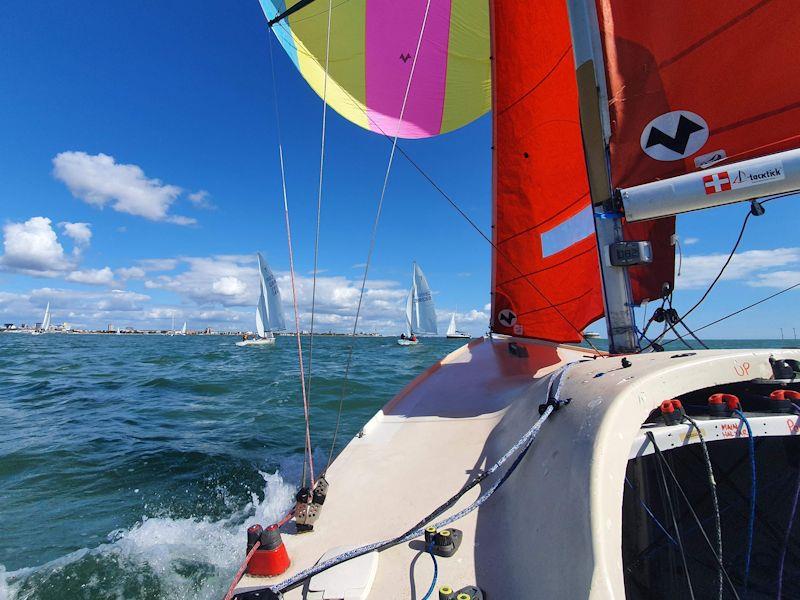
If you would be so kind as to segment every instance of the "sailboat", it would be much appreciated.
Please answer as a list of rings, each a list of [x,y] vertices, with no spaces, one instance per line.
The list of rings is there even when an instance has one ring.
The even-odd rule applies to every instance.
[[[412,266],[412,275],[411,284],[406,301],[406,330],[404,335],[397,339],[397,343],[402,346],[418,345],[419,341],[417,335],[422,334],[437,335],[436,314],[431,291],[426,278],[420,267],[415,261]]]
[[[257,257],[259,272],[259,287],[260,291],[255,313],[256,337],[252,338],[245,337],[242,341],[237,342],[236,346],[266,346],[275,344],[275,338],[272,332],[285,329],[285,323],[280,292],[277,282],[267,263],[259,252]]]
[[[477,46],[475,66],[491,56],[493,186],[491,334],[449,354],[419,376],[369,420],[316,480],[300,488],[292,511],[269,527],[253,524],[241,541],[242,578],[231,589],[238,599],[361,598],[438,598],[566,599],[789,597],[800,573],[796,526],[800,492],[800,351],[788,349],[664,349],[664,336],[687,328],[685,307],[673,308],[675,215],[736,202],[751,202],[749,214],[761,219],[765,197],[800,192],[800,61],[795,60],[800,23],[795,2],[743,0],[720,10],[716,0],[663,1],[640,10],[627,0],[551,0],[448,3],[428,12],[431,3],[390,3],[364,16],[364,2],[337,3],[331,15],[322,3],[299,2],[287,9],[281,0],[261,0],[272,30],[316,90],[330,77],[342,115],[389,136],[424,137],[464,123],[425,103],[438,74],[475,76],[453,83],[463,111],[487,81],[448,54],[453,47],[465,57]],[[382,106],[369,107],[363,78],[353,77],[358,60],[380,75]],[[605,316],[609,352],[579,347],[585,327]],[[637,328],[633,308],[657,298],[672,318]],[[353,23],[372,33],[366,46],[357,39],[325,44],[336,31],[357,35]],[[404,90],[420,89],[413,114],[404,115]],[[322,65],[326,46],[333,49],[330,73]],[[311,440],[307,440],[307,464],[313,466]]]
[[[470,334],[457,330],[456,322],[455,317],[455,312],[451,314],[451,318],[446,334],[446,338],[461,339],[468,339],[471,337]]]
[[[187,335],[187,322],[185,321],[178,335],[183,335],[183,336]]]
[[[51,326],[51,317],[50,304],[48,301],[46,307],[40,328],[30,333],[34,335],[38,335],[46,333],[50,330]]]

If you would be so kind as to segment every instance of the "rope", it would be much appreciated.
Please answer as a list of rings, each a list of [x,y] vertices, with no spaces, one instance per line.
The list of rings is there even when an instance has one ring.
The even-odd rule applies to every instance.
[[[323,106],[321,132],[321,142],[318,185],[317,205],[314,246],[314,255],[312,279],[312,292],[310,326],[307,393],[309,406],[311,401],[314,336],[315,313],[317,280],[322,199],[326,133],[327,111],[327,91],[329,75],[329,62],[332,10],[332,0],[329,0],[327,20],[326,45],[322,102]],[[313,467],[311,472],[312,488],[314,484]],[[305,470],[304,468],[302,486],[305,487]]]
[[[313,458],[311,444],[309,415],[305,381],[302,344],[300,332],[299,314],[295,278],[293,251],[284,162],[283,156],[279,109],[275,76],[272,46],[272,36],[269,36],[269,51],[276,122],[282,189],[290,271],[290,276],[295,326],[295,335],[297,342],[299,369],[305,420],[306,452],[313,486],[314,479]],[[306,460],[304,460],[303,470],[304,474],[303,478],[305,481],[305,472]]]
[[[427,553],[430,555],[433,562],[434,570],[432,581],[428,590],[422,600],[429,600],[434,592],[438,578],[438,565],[435,554],[432,552],[433,542],[431,542],[426,549]]]
[[[256,541],[254,545],[248,553],[237,571],[229,588],[223,600],[231,600],[234,594],[236,587],[244,573],[252,557],[260,546],[260,541]]]
[[[390,174],[392,168],[400,130],[402,123],[422,41],[429,13],[431,0],[427,0],[426,6],[406,87],[404,93],[396,129],[385,173],[371,233],[370,242],[364,269],[356,311],[347,358],[344,377],[337,415],[336,423],[327,464],[325,470],[329,467],[332,461],[337,437],[340,427],[342,409],[350,371],[358,324],[363,301],[368,273],[375,247],[378,228]]]
[[[678,545],[677,541],[671,536],[663,524],[659,520],[645,502],[643,498],[639,497],[638,499],[640,504],[651,519],[672,544],[676,546]],[[634,493],[638,492],[638,490],[629,479],[626,475],[625,482]]]
[[[744,424],[748,433],[748,439],[749,457],[751,464],[751,492],[748,523],[748,538],[745,562],[744,585],[746,591],[748,587],[754,536],[754,528],[756,513],[757,475],[755,453],[755,442],[752,430],[748,420],[741,410],[737,409],[733,411],[740,419]]]
[[[790,517],[786,529],[783,543],[779,559],[779,564],[777,580],[777,592],[776,596],[777,600],[783,599],[782,591],[785,560],[790,540],[791,534],[797,510],[798,500],[800,497],[800,470],[798,470],[798,475],[791,510]]]
[[[660,477],[660,482],[663,487],[663,491],[669,510],[670,516],[675,533],[688,589],[690,599],[695,600],[693,588],[686,558],[686,554],[675,513],[675,509],[669,489],[665,471],[662,462],[659,460],[658,465]],[[650,432],[646,432],[651,435],[650,440],[656,448],[655,439]]]
[[[531,446],[541,428],[555,408],[550,404],[530,429],[491,467],[466,484],[462,489],[405,533],[395,538],[362,546],[346,552],[298,573],[286,581],[271,587],[273,592],[281,592],[294,587],[317,574],[341,563],[358,557],[373,551],[381,551],[424,535],[425,526],[458,501],[464,494],[497,470],[516,452],[523,449],[502,477],[490,489],[464,510],[436,524],[436,528],[440,529],[478,508],[509,478]],[[573,363],[569,363],[551,375],[548,384],[548,396],[557,402],[564,380],[564,376]],[[560,377],[555,393],[550,395],[554,379]]]
[[[720,557],[715,550],[702,525],[702,523],[684,490],[656,442],[654,435],[651,431],[647,431],[646,435],[653,446],[656,454],[660,462],[669,474],[676,488],[680,493],[702,536],[721,569],[724,577],[729,586],[734,597],[739,600],[739,596]]]
[[[722,573],[723,559],[723,546],[719,503],[713,471],[712,465],[705,441],[700,428],[694,419],[687,415],[686,418],[696,430],[698,435],[707,471],[711,493],[712,503],[714,514],[715,531],[716,535],[718,564],[718,599],[722,600],[723,592],[723,577]]]

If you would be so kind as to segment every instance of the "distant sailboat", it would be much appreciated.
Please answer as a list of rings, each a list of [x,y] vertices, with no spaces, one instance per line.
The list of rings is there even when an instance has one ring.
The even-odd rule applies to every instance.
[[[185,321],[183,325],[179,334],[180,335],[187,335],[187,322]]]
[[[455,312],[451,314],[451,318],[446,334],[446,338],[453,338],[468,339],[471,337],[470,334],[457,330],[456,322],[455,317]]]
[[[250,346],[271,345],[275,343],[274,331],[285,329],[285,323],[281,301],[280,291],[275,278],[268,265],[261,255],[257,253],[259,269],[260,292],[255,315],[257,338],[251,339],[246,338],[235,344],[239,346]]]
[[[430,288],[426,278],[420,267],[413,262],[412,281],[406,303],[406,331],[405,336],[398,339],[397,343],[402,346],[418,345],[417,334],[430,334],[434,335],[438,334],[435,309]]]
[[[51,326],[51,318],[50,303],[48,302],[46,306],[45,312],[43,318],[40,328],[31,334],[37,335],[48,332]]]

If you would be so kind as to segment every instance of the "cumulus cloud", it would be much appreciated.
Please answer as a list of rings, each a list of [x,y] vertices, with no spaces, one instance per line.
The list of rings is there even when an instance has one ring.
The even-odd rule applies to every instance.
[[[247,286],[239,279],[237,277],[225,276],[214,281],[212,285],[213,291],[225,296],[238,296],[245,292]]]
[[[116,270],[116,274],[119,278],[123,280],[134,279],[141,279],[146,276],[146,272],[143,268],[134,266],[135,267],[130,267],[120,268]]]
[[[769,250],[751,250],[739,253],[734,256],[723,275],[722,280],[745,280],[746,285],[761,287],[777,287],[782,284],[773,285],[768,282],[780,280],[775,275],[774,268],[800,264],[800,247],[788,247]],[[699,288],[707,286],[719,272],[727,258],[728,254],[710,254],[708,255],[684,256],[680,277],[676,277],[676,286],[682,289]],[[792,271],[781,271],[785,273]]]
[[[102,153],[93,155],[78,151],[66,151],[58,154],[53,160],[54,169],[53,173],[56,178],[66,184],[73,196],[91,205],[101,208],[109,204],[116,211],[143,217],[150,220],[170,222],[182,225],[194,224],[196,220],[185,216],[170,214],[170,207],[183,191],[180,187],[164,183],[157,179],[147,177],[138,165],[117,163],[113,157]]]
[[[68,281],[92,285],[104,285],[109,286],[116,285],[114,278],[114,273],[108,266],[101,269],[86,269],[73,271],[67,274],[65,278]]]
[[[689,245],[693,245],[699,242],[699,238],[695,237],[688,237],[683,240],[683,245],[687,246]]]
[[[800,282],[800,270],[782,270],[778,271],[772,271],[756,274],[755,278],[748,282],[749,286],[758,287],[787,288]]]
[[[74,266],[67,257],[49,218],[38,216],[21,223],[8,223],[3,226],[3,242],[4,252],[0,259],[0,265],[5,269],[40,276],[54,276],[58,273]]]
[[[61,222],[59,225],[67,237],[71,238],[77,247],[84,247],[89,245],[92,235],[91,227],[89,223],[77,222]]]

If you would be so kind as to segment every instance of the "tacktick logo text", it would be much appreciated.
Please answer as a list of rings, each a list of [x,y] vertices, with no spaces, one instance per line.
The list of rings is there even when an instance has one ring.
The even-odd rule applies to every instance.
[[[704,119],[697,114],[687,111],[673,111],[661,115],[650,121],[641,134],[640,143],[644,152],[653,159],[661,161],[670,161],[679,160],[692,155],[702,148],[708,138],[708,126]]]
[[[707,195],[748,187],[761,185],[786,178],[781,161],[770,160],[762,161],[756,166],[734,171],[721,171],[704,176],[702,180]]]
[[[515,324],[517,320],[517,316],[512,310],[508,309],[503,309],[498,314],[498,321],[502,326],[507,327],[511,327]]]

